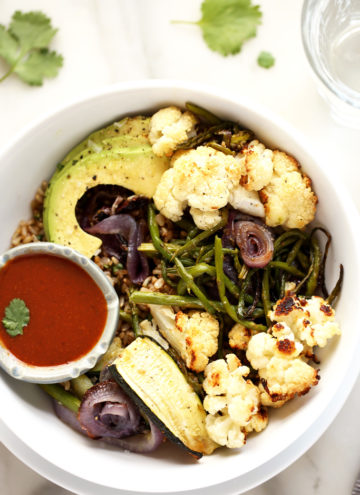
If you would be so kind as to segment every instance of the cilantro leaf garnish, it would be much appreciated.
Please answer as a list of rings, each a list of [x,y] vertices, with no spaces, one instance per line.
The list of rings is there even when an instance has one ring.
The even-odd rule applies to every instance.
[[[262,14],[258,5],[252,5],[251,0],[204,0],[201,6],[202,17],[198,22],[176,21],[172,21],[178,23],[183,23],[196,24],[200,26],[204,39],[211,50],[218,52],[224,56],[237,54],[241,51],[242,45],[246,40],[256,35],[256,30],[261,21]]]
[[[262,51],[259,55],[257,59],[258,65],[262,67],[267,69],[271,67],[275,64],[275,59],[271,53],[264,51]]]
[[[51,21],[44,13],[37,11],[24,13],[17,10],[13,15],[10,25],[8,29],[4,26],[0,24],[0,56],[8,63],[10,67],[7,73],[0,78],[0,82],[6,79],[10,74],[15,73],[25,82],[31,85],[42,86],[44,78],[48,78],[55,77],[63,63],[63,57],[54,51],[49,51],[48,46],[57,31],[51,26]]]
[[[8,334],[13,337],[19,335],[23,335],[23,328],[29,323],[30,317],[30,312],[28,308],[23,300],[18,298],[14,298],[5,309],[5,315],[2,322]]]

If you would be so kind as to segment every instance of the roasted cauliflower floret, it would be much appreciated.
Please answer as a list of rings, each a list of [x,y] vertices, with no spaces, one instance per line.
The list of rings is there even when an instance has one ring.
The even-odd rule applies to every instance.
[[[273,153],[270,149],[266,149],[264,145],[257,140],[253,140],[246,146],[242,149],[240,160],[244,169],[244,174],[241,179],[241,184],[249,191],[258,191],[269,183],[273,174],[273,160],[272,162]]]
[[[237,184],[231,191],[229,199],[229,202],[232,207],[246,214],[261,217],[265,217],[265,212],[264,207],[260,199],[259,195],[257,191],[249,191],[242,186]]]
[[[169,344],[161,335],[157,328],[156,324],[152,321],[146,319],[142,321],[141,321],[139,325],[141,330],[141,334],[145,336],[151,337],[153,339],[166,350],[169,349]]]
[[[158,156],[170,156],[175,149],[177,145],[187,140],[189,136],[193,133],[198,120],[195,115],[188,111],[183,113],[180,109],[174,106],[170,106],[162,109],[157,112],[151,117],[149,138],[154,154]]]
[[[172,189],[176,173],[174,169],[170,168],[164,172],[158,185],[153,199],[158,210],[167,218],[175,222],[180,220],[183,214],[183,211],[186,207],[186,201],[180,201],[175,198],[172,193]]]
[[[245,327],[241,323],[236,323],[232,328],[228,334],[229,340],[229,344],[231,348],[241,350],[246,350],[251,337],[251,330]]]
[[[245,379],[250,370],[247,366],[242,366],[238,358],[233,354],[228,354],[226,360],[222,359],[209,363],[205,370],[205,378],[203,385],[206,395],[204,402],[204,408],[209,413],[206,418],[206,426],[210,438],[220,445],[232,448],[240,448],[246,443],[246,433],[253,431],[261,432],[267,425],[268,419],[266,411],[261,407],[259,390],[251,381]]]
[[[218,224],[221,220],[221,214],[219,210],[212,211],[208,211],[204,212],[199,209],[195,208],[190,208],[190,213],[197,227],[203,230],[208,230]]]
[[[149,305],[153,319],[158,326],[161,334],[180,355],[185,362],[187,367],[195,372],[199,372],[203,371],[208,363],[210,357],[216,353],[218,346],[219,323],[213,316],[204,311],[191,311],[188,313],[179,312],[175,314],[171,307],[156,305]]]
[[[289,228],[302,228],[313,220],[316,212],[317,197],[311,188],[311,179],[301,172],[298,162],[292,157],[283,152],[277,150],[273,152],[273,175],[270,181],[259,193],[265,208],[265,214],[266,224],[273,227],[278,225],[282,225]]]
[[[205,225],[210,228],[218,223],[219,216],[215,212],[228,204],[231,190],[238,185],[242,174],[242,167],[239,160],[231,156],[205,146],[201,146],[196,149],[177,154],[172,163],[172,168],[164,173],[153,198],[156,206],[165,217],[178,222],[180,214],[189,205],[194,214],[194,221],[199,228]],[[203,211],[205,219],[200,218]]]
[[[291,399],[296,395],[302,395],[308,392],[310,388],[318,383],[319,378],[316,370],[306,363],[300,356],[303,349],[303,345],[295,340],[294,335],[286,324],[282,323],[274,326],[278,327],[274,331],[275,336],[270,333],[260,333],[253,336],[250,340],[246,354],[246,356],[254,369],[258,370],[259,376],[263,385],[264,391],[261,398],[263,404],[274,405],[279,401],[286,401]]]
[[[313,296],[309,299],[299,298],[293,295],[287,295],[276,303],[273,309],[269,314],[270,320],[282,323],[286,323],[291,329],[294,334],[296,339],[300,340],[305,345],[311,347],[315,346],[324,347],[329,339],[336,335],[340,335],[341,331],[338,324],[335,321],[335,310],[322,298],[317,296]]]

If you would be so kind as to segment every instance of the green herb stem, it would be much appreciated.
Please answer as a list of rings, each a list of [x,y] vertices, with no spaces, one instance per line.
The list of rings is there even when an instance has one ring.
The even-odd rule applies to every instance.
[[[179,259],[175,256],[175,264],[177,268],[179,275],[185,283],[188,289],[192,291],[195,296],[201,301],[205,309],[211,314],[215,314],[215,308],[207,298],[206,296],[196,284],[193,277],[185,268]]]
[[[64,388],[57,384],[41,384],[40,386],[45,392],[56,400],[64,406],[75,413],[77,413],[79,409],[81,402],[79,398],[68,392],[63,389]]]

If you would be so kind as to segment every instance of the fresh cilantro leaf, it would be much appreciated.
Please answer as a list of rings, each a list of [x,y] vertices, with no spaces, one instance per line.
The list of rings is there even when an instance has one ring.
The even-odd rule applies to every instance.
[[[55,52],[49,51],[48,46],[57,31],[51,25],[51,21],[44,13],[36,11],[24,13],[16,11],[13,15],[8,31],[4,26],[0,25],[0,54],[10,66],[9,70],[4,76],[0,78],[0,82],[6,79],[10,74],[15,73],[25,82],[31,85],[42,85],[44,77],[55,77],[63,63],[63,57]]]
[[[258,65],[262,67],[267,69],[272,67],[275,63],[275,59],[271,53],[264,51],[262,51],[259,55],[257,59]]]
[[[256,35],[256,30],[261,21],[262,14],[258,5],[252,5],[251,0],[204,0],[201,6],[202,18],[196,23],[186,22],[199,25],[202,30],[203,37],[211,50],[218,52],[224,56],[237,54],[241,51],[242,45],[246,40]],[[174,21],[177,22],[185,22],[183,21]]]
[[[58,72],[58,68],[62,65],[62,56],[57,54],[55,51],[50,52],[47,48],[30,53],[29,57],[18,64],[15,71],[22,80],[30,85],[42,85],[43,79],[45,77],[51,78],[56,76]]]
[[[30,317],[30,312],[23,300],[18,298],[14,298],[5,309],[5,315],[2,322],[7,332],[10,336],[23,335],[23,328],[29,323]]]
[[[6,30],[5,26],[0,25],[0,54],[5,60],[9,65],[15,64],[18,56],[18,44],[11,34]]]

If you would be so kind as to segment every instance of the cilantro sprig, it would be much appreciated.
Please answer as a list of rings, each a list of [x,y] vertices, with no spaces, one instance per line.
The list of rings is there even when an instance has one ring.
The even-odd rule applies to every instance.
[[[199,21],[195,22],[183,21],[171,21],[175,23],[197,24],[202,30],[203,37],[210,49],[219,53],[225,56],[236,54],[240,52],[244,42],[250,38],[256,36],[256,30],[261,21],[262,14],[258,5],[253,5],[251,0],[204,0],[201,5],[202,17]]]
[[[29,324],[30,318],[30,312],[28,308],[23,300],[18,298],[14,298],[5,309],[5,315],[2,322],[8,334],[13,337],[19,335],[23,335],[23,328]]]
[[[275,59],[273,55],[270,52],[262,51],[259,55],[257,59],[258,65],[262,67],[267,69],[272,67],[275,63]]]
[[[4,25],[0,25],[0,55],[7,63],[10,66],[8,71],[0,78],[0,83],[15,72],[26,84],[37,86],[42,86],[44,78],[51,78],[56,76],[63,63],[63,57],[55,51],[51,51],[47,48],[57,31],[52,27],[50,19],[43,12],[35,11],[24,13],[20,11],[16,11],[13,15],[8,30]]]

